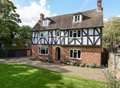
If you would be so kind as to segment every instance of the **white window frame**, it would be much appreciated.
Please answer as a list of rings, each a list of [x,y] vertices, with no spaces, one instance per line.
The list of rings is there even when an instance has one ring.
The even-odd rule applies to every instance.
[[[47,19],[45,20],[43,20],[42,25],[44,27],[50,26],[49,25],[50,21]]]
[[[69,57],[70,59],[81,59],[81,50],[78,49],[71,49],[69,50]],[[77,57],[76,58],[74,56],[75,51],[77,51]],[[71,57],[71,51],[73,51],[73,53],[72,53],[72,57]],[[79,55],[78,53],[80,51],[80,56]],[[80,58],[79,58],[80,57]]]
[[[77,23],[82,22],[83,15],[82,17],[81,13],[80,15],[77,15],[73,16],[73,23]]]
[[[38,51],[39,55],[48,55],[49,53],[48,47],[42,46],[38,48]],[[42,51],[43,48],[45,51],[45,53],[40,52]]]

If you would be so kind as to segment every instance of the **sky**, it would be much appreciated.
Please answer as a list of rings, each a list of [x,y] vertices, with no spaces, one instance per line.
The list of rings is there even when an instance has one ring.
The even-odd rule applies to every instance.
[[[92,9],[96,9],[97,7],[97,0],[12,0],[15,5],[17,8],[17,10],[16,10],[18,14],[19,14],[22,21],[22,25],[28,25],[32,27],[34,26],[39,19],[40,17],[40,13],[44,13],[46,17],[54,16],[59,15],[66,14],[70,13],[83,11]],[[103,9],[104,19],[105,21],[110,18],[112,17],[119,16],[120,16],[120,0],[103,0]]]

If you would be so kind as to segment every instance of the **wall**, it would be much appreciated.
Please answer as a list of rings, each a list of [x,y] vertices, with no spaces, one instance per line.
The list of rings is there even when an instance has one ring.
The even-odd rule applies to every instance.
[[[100,66],[101,64],[101,55],[102,49],[98,47],[81,47],[75,46],[77,47],[72,46],[49,46],[49,55],[47,56],[40,56],[38,53],[38,47],[40,47],[40,45],[38,46],[39,45],[35,45],[31,47],[34,47],[32,49],[32,53],[33,51],[32,55],[40,59],[51,59],[55,64],[57,62],[56,53],[56,48],[59,47],[61,50],[61,62],[65,62],[63,61],[68,60],[70,59],[69,54],[69,50],[72,49],[77,49],[81,50],[81,56],[80,61],[85,64],[96,64]]]

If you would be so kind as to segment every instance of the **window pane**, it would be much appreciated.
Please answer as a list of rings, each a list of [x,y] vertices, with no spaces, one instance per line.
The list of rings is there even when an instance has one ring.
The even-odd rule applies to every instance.
[[[41,50],[41,54],[45,54],[45,49],[43,47]]]
[[[77,16],[75,16],[75,23],[77,20]]]
[[[77,50],[74,50],[74,58],[77,58]]]
[[[70,57],[73,57],[73,50],[70,50]]]
[[[70,31],[70,37],[72,37],[72,31]]]
[[[78,31],[78,36],[79,38],[81,34],[80,33],[82,32]]]
[[[75,31],[73,36],[76,37],[77,37],[77,33]]]
[[[48,54],[48,48],[46,48],[46,54]]]
[[[41,35],[42,38],[44,36],[42,32]]]
[[[81,53],[79,49],[78,51],[78,58],[82,57],[81,56]]]
[[[80,20],[80,16],[76,16],[78,17],[77,20],[78,22]]]

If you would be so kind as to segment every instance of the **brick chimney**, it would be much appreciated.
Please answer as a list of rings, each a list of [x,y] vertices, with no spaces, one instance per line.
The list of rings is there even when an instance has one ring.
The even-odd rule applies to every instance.
[[[42,12],[40,15],[40,20],[43,21],[44,19],[44,14]]]
[[[102,15],[103,11],[102,2],[102,0],[97,0],[97,11],[99,15]]]

